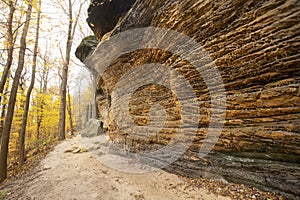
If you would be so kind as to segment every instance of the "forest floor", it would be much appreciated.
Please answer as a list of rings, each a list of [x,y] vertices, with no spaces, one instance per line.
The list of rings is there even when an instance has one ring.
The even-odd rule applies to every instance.
[[[0,200],[2,194],[6,199],[31,200],[52,200],[56,199],[73,200],[89,199],[106,200],[163,200],[206,199],[204,200],[215,199],[240,199],[221,196],[216,193],[212,193],[210,189],[205,187],[197,187],[193,186],[184,178],[159,170],[139,174],[135,173],[126,173],[119,170],[112,169],[95,158],[94,154],[86,149],[86,139],[79,136],[67,140],[59,144],[34,168],[27,174],[15,180],[8,181],[4,186],[0,192]],[[256,194],[251,198],[251,194],[242,185],[242,189],[235,189],[235,193],[241,190],[245,191],[249,195],[249,199],[259,199],[257,195],[265,195],[256,191],[250,190]],[[123,159],[114,156],[113,159]],[[128,167],[123,162],[124,168]],[[218,190],[220,188],[213,186]]]

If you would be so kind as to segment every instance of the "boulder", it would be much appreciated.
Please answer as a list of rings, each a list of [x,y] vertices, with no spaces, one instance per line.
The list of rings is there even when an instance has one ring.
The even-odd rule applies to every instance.
[[[92,54],[98,44],[98,41],[95,36],[91,35],[92,36],[85,37],[81,42],[77,48],[75,52],[76,57],[82,62],[83,62],[83,64],[87,57],[88,57]]]
[[[95,137],[101,134],[104,134],[103,130],[101,128],[101,122],[99,120],[95,119],[90,119],[87,123],[85,128],[78,133],[83,137]]]

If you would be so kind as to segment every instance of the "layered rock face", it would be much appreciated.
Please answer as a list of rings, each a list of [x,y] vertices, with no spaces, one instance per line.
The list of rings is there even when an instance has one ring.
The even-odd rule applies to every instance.
[[[226,116],[223,129],[218,141],[211,153],[203,158],[199,158],[198,154],[211,122],[211,100],[207,85],[201,77],[197,75],[191,63],[167,51],[155,49],[142,49],[125,54],[114,61],[105,71],[97,84],[101,92],[98,105],[100,114],[108,127],[110,138],[128,151],[133,152],[147,152],[159,149],[169,144],[181,124],[183,114],[180,109],[180,103],[174,91],[180,91],[181,85],[174,85],[174,90],[155,84],[147,84],[143,87],[138,88],[131,97],[129,105],[125,104],[122,95],[112,95],[123,75],[146,63],[159,63],[176,70],[187,80],[195,92],[200,111],[198,132],[188,132],[188,127],[181,137],[195,136],[187,151],[175,162],[165,169],[169,171],[193,177],[202,176],[213,178],[220,178],[235,182],[251,185],[267,190],[277,191],[292,197],[300,195],[300,25],[300,3],[296,0],[230,0],[202,1],[192,0],[188,1],[170,0],[161,1],[157,0],[137,0],[130,11],[119,22],[110,34],[112,35],[139,27],[153,26],[175,30],[192,38],[198,43],[209,53],[222,77],[223,83],[216,83],[215,88],[223,84],[226,91]],[[130,133],[132,127],[119,127],[111,109],[125,106],[129,106],[129,113],[135,125],[146,126],[150,124],[151,108],[155,105],[166,111],[160,120],[165,121],[165,128],[159,129],[153,125],[148,127],[154,132],[158,129],[157,134],[151,137],[143,135],[138,137]],[[97,28],[102,30],[101,19],[97,19],[99,24],[94,23]],[[91,57],[90,63],[97,60],[97,49],[95,55]],[[106,33],[95,31],[98,39]],[[129,88],[134,86],[129,84],[133,81],[128,79]],[[144,74],[151,76],[155,79],[155,74]],[[99,49],[104,41],[97,45]],[[163,43],[167,38],[161,38]],[[221,127],[215,126],[216,131]],[[90,13],[94,15],[99,13]]]

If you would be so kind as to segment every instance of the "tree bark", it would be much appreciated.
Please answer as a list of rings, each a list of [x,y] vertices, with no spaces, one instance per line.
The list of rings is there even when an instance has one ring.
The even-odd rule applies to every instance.
[[[4,123],[5,118],[6,114],[6,103],[2,103],[2,95],[5,101],[6,99],[7,101],[7,97],[5,93],[9,90],[5,86],[6,82],[8,87],[9,82],[10,70],[12,64],[13,58],[14,42],[12,26],[14,16],[15,8],[12,0],[8,1],[9,8],[9,12],[7,22],[7,35],[8,51],[6,63],[1,77],[0,84],[0,105],[2,104],[1,110],[0,127],[0,141],[1,141]],[[0,147],[0,153],[1,151],[1,145]]]
[[[35,43],[33,53],[33,62],[31,80],[30,85],[27,92],[26,96],[26,100],[25,105],[20,133],[20,140],[19,159],[19,163],[21,167],[24,163],[25,159],[25,140],[27,121],[29,109],[30,101],[31,94],[34,87],[35,81],[36,68],[37,58],[38,49],[39,39],[40,20],[41,12],[41,0],[39,0],[39,6],[37,16],[37,22],[35,39]]]
[[[68,0],[69,4],[68,11],[69,18],[68,35],[66,47],[66,56],[62,72],[62,81],[60,91],[60,97],[61,95],[60,104],[60,108],[59,127],[58,140],[64,140],[65,138],[66,117],[66,100],[67,90],[68,72],[70,61],[70,55],[76,28],[83,3],[81,3],[79,9],[78,13],[75,18],[75,20],[74,21],[73,17],[72,0]]]
[[[0,94],[3,94],[3,91],[9,74],[13,59],[14,44],[13,33],[13,21],[15,9],[14,4],[12,0],[11,0],[8,2],[9,6],[9,13],[7,23],[8,28],[7,29],[7,34],[8,52],[7,59],[5,67],[3,71],[3,72],[0,83]],[[2,96],[2,95],[0,95],[0,102],[1,104]]]
[[[73,118],[72,109],[71,97],[70,92],[68,87],[68,105],[67,107],[69,119],[71,135],[74,135],[75,130],[73,122]]]
[[[19,53],[18,64],[13,81],[10,95],[8,105],[7,113],[3,129],[3,132],[1,140],[0,164],[0,183],[4,181],[7,177],[7,159],[10,134],[14,111],[15,107],[16,99],[20,77],[24,66],[24,60],[26,48],[26,39],[30,23],[32,8],[32,1],[28,1],[28,7],[27,9],[25,22],[20,41],[20,48]]]
[[[72,9],[72,4],[71,0],[69,0],[69,18],[68,35],[66,49],[66,57],[65,62],[63,66],[62,76],[62,80],[60,92],[61,99],[60,100],[60,112],[59,125],[59,129],[58,140],[64,140],[65,138],[66,115],[66,90],[68,75],[68,71],[70,60],[70,55],[72,44],[72,29],[73,25],[72,14],[73,16]]]
[[[6,95],[4,95],[3,98],[1,110],[0,125],[0,141],[1,141],[3,130],[4,123],[6,115],[7,104],[6,103],[8,99],[8,96]],[[4,89],[4,93],[7,93],[9,88],[9,81],[10,71],[9,73],[6,84]],[[1,151],[1,145],[0,147],[0,153]]]

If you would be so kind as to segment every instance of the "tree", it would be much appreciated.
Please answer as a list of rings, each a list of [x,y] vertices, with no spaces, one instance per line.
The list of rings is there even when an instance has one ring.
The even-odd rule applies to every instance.
[[[18,88],[20,78],[24,67],[26,46],[26,40],[29,27],[30,23],[32,8],[32,0],[28,0],[28,4],[25,21],[20,41],[20,47],[19,51],[18,64],[17,68],[15,72],[10,94],[7,111],[6,118],[4,124],[3,131],[1,139],[0,165],[0,182],[3,182],[7,177],[7,164],[8,148],[11,128],[13,119],[13,115],[15,107],[16,99]]]
[[[41,0],[39,0],[39,3],[37,17],[37,23],[36,28],[35,43],[33,53],[33,60],[32,67],[31,80],[30,85],[27,91],[23,117],[22,122],[22,124],[19,136],[20,137],[19,156],[19,164],[22,166],[24,164],[25,152],[25,138],[27,123],[29,109],[30,103],[30,99],[32,91],[34,87],[35,81],[36,68],[37,62],[38,47],[39,39],[40,20],[41,12]]]
[[[3,98],[1,103],[2,103],[1,111],[0,124],[0,141],[1,141],[3,129],[5,119],[6,115],[6,110],[8,98],[8,95],[5,94],[8,93],[9,85],[9,77],[6,82],[6,83],[3,93]]]
[[[73,121],[73,117],[72,106],[71,96],[69,88],[69,85],[68,88],[67,94],[68,98],[68,102],[67,106],[68,114],[69,118],[70,128],[71,135],[74,135],[75,129]]]
[[[46,45],[46,50],[44,55],[42,59],[43,59],[43,65],[41,71],[41,75],[40,80],[39,91],[35,102],[37,105],[37,107],[36,112],[37,110],[36,118],[36,122],[37,124],[36,129],[36,133],[37,145],[38,147],[40,139],[42,123],[44,117],[45,107],[46,105],[45,100],[45,96],[47,92],[49,79],[50,67],[49,68],[50,63],[48,55],[49,53],[48,45]]]
[[[13,59],[14,44],[13,27],[13,21],[14,17],[15,7],[13,0],[9,0],[7,4],[8,4],[9,8],[9,11],[7,23],[7,46],[8,52],[6,64],[0,81],[0,103],[1,103],[3,92],[5,85],[9,76],[9,74]]]
[[[65,60],[63,65],[62,74],[62,81],[60,91],[61,100],[60,101],[60,109],[59,128],[58,139],[61,140],[65,140],[66,120],[66,102],[67,91],[68,73],[70,61],[70,55],[72,47],[74,37],[80,13],[81,13],[81,9],[84,2],[81,2],[80,5],[79,10],[74,20],[73,17],[73,10],[72,5],[73,5],[71,0],[68,0],[68,11],[64,10],[68,15],[69,20],[68,29],[67,40],[66,49]]]
[[[14,47],[13,26],[13,22],[15,9],[14,2],[10,0],[7,4],[9,8],[9,12],[7,22],[7,37],[6,41],[7,51],[7,58],[5,66],[1,77],[0,84],[0,103],[1,107],[0,130],[0,141],[1,141],[5,116],[6,116],[6,105],[7,97],[6,93],[8,90],[10,72],[11,64],[12,66]],[[4,97],[4,103],[1,102]]]

